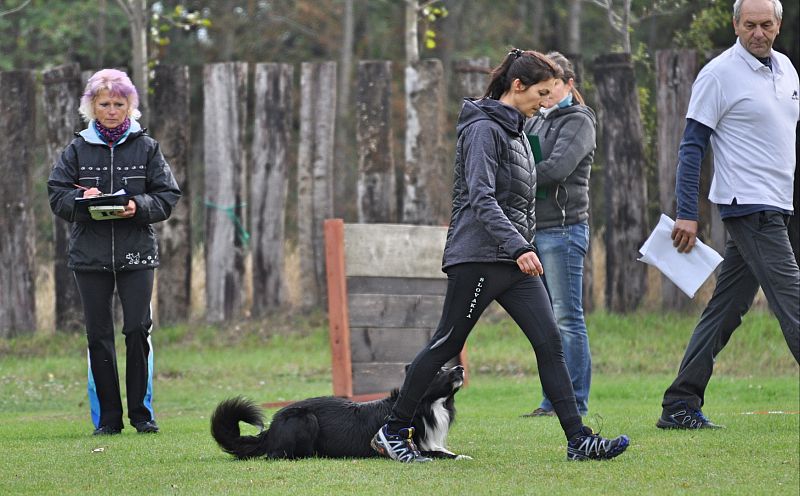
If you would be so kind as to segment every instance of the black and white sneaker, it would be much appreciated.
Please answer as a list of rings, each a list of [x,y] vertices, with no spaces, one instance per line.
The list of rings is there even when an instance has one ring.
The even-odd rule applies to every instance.
[[[400,429],[397,434],[390,434],[388,431],[388,425],[384,425],[375,435],[372,439],[370,444],[373,449],[382,456],[404,463],[411,463],[430,462],[431,458],[422,456],[413,441],[414,427]]]
[[[567,449],[567,459],[572,461],[612,459],[621,454],[626,450],[629,445],[629,439],[625,434],[613,439],[606,439],[596,434],[588,427],[584,425],[580,434],[576,435],[568,442]]]
[[[714,423],[703,414],[701,410],[691,408],[684,402],[680,402],[672,408],[663,410],[661,415],[656,424],[657,427],[663,429],[716,429],[725,427]]]

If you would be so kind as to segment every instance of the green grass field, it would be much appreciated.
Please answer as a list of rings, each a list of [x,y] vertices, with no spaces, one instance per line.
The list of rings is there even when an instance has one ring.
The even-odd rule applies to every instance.
[[[655,428],[662,393],[676,370],[695,317],[647,314],[622,317],[597,313],[588,317],[595,370],[588,423],[611,436],[627,432],[632,444],[627,453],[610,462],[565,462],[565,442],[556,418],[520,418],[538,404],[540,389],[532,353],[519,330],[509,320],[490,314],[476,329],[468,342],[470,384],[457,395],[458,419],[450,434],[450,449],[475,457],[470,461],[447,461],[407,466],[381,459],[360,460],[236,461],[218,449],[209,434],[208,416],[218,401],[241,393],[263,403],[330,394],[330,360],[324,319],[317,315],[298,320],[274,318],[270,324],[250,322],[224,330],[199,325],[159,329],[154,335],[156,367],[154,402],[162,432],[157,435],[137,435],[130,426],[119,436],[97,438],[91,435],[85,387],[86,364],[84,336],[42,335],[0,342],[0,494],[376,494],[395,489],[406,494],[470,495],[565,494],[800,494],[800,414],[799,371],[785,344],[774,318],[763,313],[752,313],[721,355],[707,395],[706,414],[728,429],[708,432],[665,432]],[[782,414],[747,414],[768,411],[791,412]]]

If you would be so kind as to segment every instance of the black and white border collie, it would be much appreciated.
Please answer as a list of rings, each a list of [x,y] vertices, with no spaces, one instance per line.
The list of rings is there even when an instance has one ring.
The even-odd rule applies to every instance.
[[[211,434],[222,450],[240,459],[259,457],[289,459],[312,457],[374,457],[379,455],[370,447],[370,440],[385,422],[398,395],[397,388],[387,398],[366,402],[354,402],[344,398],[328,396],[305,399],[284,407],[275,413],[268,428],[264,429],[263,412],[255,403],[241,397],[232,398],[219,403],[211,417]],[[413,440],[423,455],[434,458],[471,459],[465,455],[456,455],[447,449],[446,444],[449,429],[455,418],[454,396],[463,384],[464,370],[462,365],[450,368],[443,367],[437,374],[420,402],[413,423],[415,430]],[[262,428],[261,432],[254,436],[244,436],[240,434],[239,421]]]

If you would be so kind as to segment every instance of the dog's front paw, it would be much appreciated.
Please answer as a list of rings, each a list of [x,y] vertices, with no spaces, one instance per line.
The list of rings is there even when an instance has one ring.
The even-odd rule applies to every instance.
[[[474,459],[470,456],[461,454],[460,455],[456,455],[455,460],[472,460]]]

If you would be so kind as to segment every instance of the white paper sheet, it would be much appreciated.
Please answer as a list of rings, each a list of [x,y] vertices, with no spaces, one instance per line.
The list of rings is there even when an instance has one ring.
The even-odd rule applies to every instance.
[[[694,247],[689,253],[681,253],[674,247],[671,237],[674,221],[666,215],[662,214],[658,223],[649,237],[639,250],[642,256],[638,260],[656,267],[692,299],[699,288],[721,262],[723,258],[713,249],[706,245],[698,238]]]

